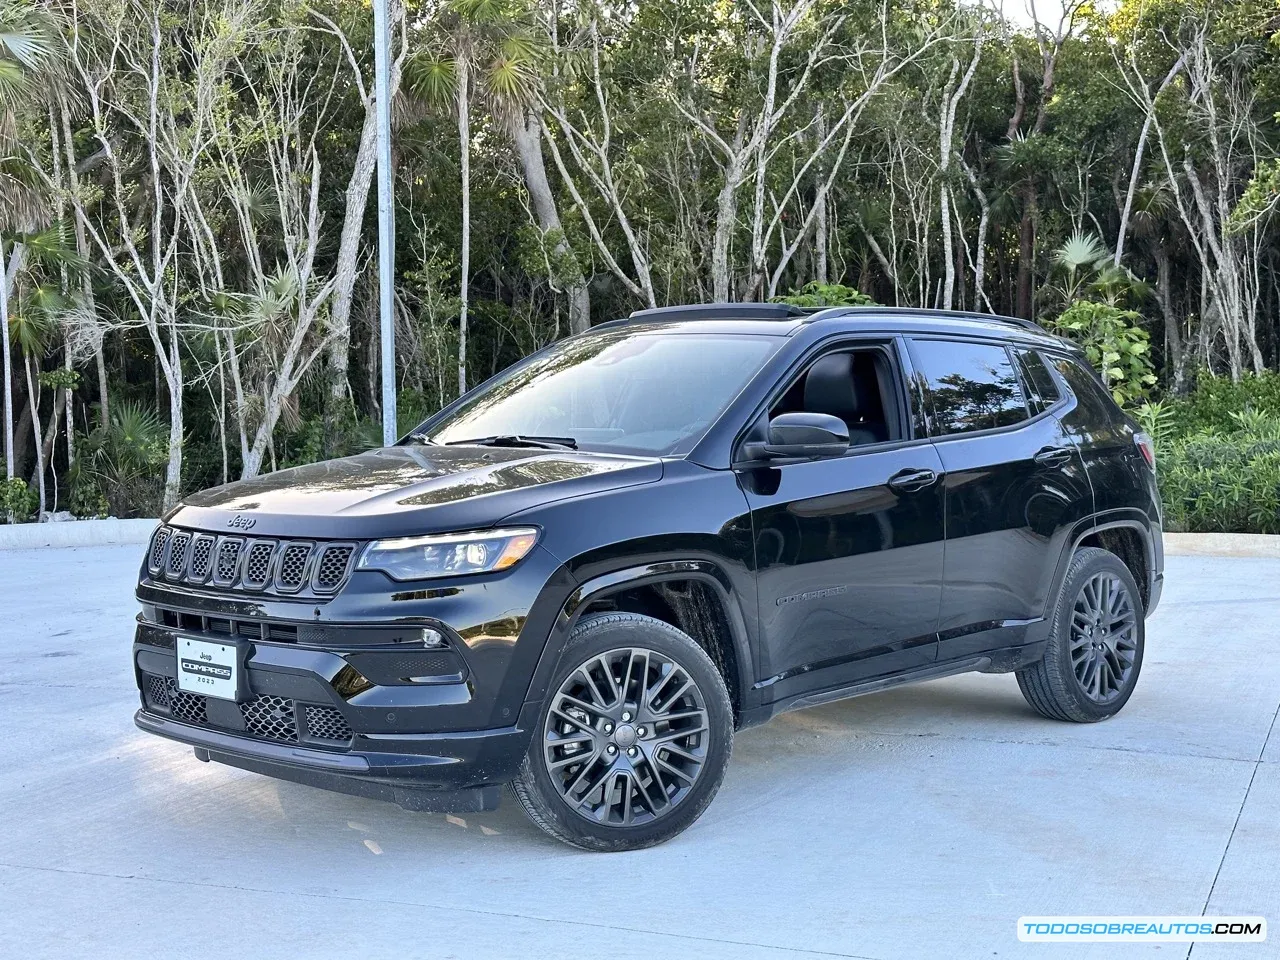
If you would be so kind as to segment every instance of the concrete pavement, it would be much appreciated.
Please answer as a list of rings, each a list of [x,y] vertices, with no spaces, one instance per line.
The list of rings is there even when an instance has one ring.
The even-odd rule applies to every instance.
[[[140,546],[0,551],[0,957],[220,957],[703,958],[860,957],[874,959],[1001,957],[1106,958],[1135,955],[1187,958],[1189,945],[1042,945],[1017,942],[1014,921],[1032,914],[1261,914],[1273,924],[1270,943],[1194,946],[1192,958],[1280,956],[1280,559],[1170,557],[1163,606],[1149,624],[1147,656],[1138,691],[1118,718],[1092,727],[1053,723],[1030,713],[1010,676],[967,675],[794,713],[739,735],[725,786],[702,820],[664,847],[631,854],[589,855],[558,845],[527,823],[513,802],[484,815],[431,815],[310,789],[195,760],[188,748],[140,734],[130,720],[137,703],[129,663],[134,581]]]

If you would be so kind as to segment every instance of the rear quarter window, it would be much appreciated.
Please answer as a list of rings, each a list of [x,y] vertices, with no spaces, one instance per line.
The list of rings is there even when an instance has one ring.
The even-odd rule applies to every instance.
[[[1039,353],[1028,350],[1017,350],[1016,354],[1026,390],[1028,405],[1032,414],[1037,415],[1050,407],[1061,398],[1061,392],[1057,383]]]
[[[1105,424],[1113,422],[1119,414],[1119,410],[1094,370],[1083,361],[1073,357],[1055,356],[1051,358],[1054,367],[1066,383],[1086,416],[1094,423]]]

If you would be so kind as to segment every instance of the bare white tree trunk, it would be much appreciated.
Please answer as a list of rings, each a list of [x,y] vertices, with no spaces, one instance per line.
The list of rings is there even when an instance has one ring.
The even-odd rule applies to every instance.
[[[467,391],[467,335],[470,257],[470,113],[469,67],[467,55],[457,57],[457,88],[458,132],[460,151],[461,179],[461,208],[460,301],[458,355],[458,382],[459,396]]]
[[[959,85],[955,87],[955,80],[960,67],[960,60],[953,58],[951,72],[943,94],[939,139],[939,161],[941,222],[943,237],[944,275],[942,293],[942,309],[952,310],[956,280],[956,274],[951,222],[951,190],[948,178],[953,152],[954,129],[958,107],[968,88],[981,58],[983,35],[980,31],[975,38],[973,56]]]
[[[15,464],[13,417],[12,362],[8,310],[9,288],[7,266],[0,259],[0,353],[2,351],[3,381],[4,443],[5,448],[6,480],[14,480]]]
[[[552,272],[564,275],[553,276],[552,280],[563,287],[568,303],[570,328],[573,333],[585,332],[590,325],[590,299],[587,280],[565,235],[556,202],[548,180],[542,149],[541,120],[534,111],[523,111],[512,125],[512,133],[525,184],[530,196],[539,227],[544,236],[553,239],[552,249],[556,259]]]

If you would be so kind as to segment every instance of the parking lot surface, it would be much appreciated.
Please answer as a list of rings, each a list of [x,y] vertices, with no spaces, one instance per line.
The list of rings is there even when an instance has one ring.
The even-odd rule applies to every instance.
[[[1272,924],[1269,942],[1253,945],[1197,944],[1192,958],[1280,956],[1280,560],[1170,557],[1163,605],[1149,624],[1146,659],[1136,694],[1118,718],[1091,726],[1054,723],[1032,714],[1009,675],[965,675],[793,713],[739,735],[721,794],[695,826],[666,846],[629,854],[586,854],[558,845],[526,821],[512,800],[488,815],[421,814],[198,762],[187,747],[144,735],[131,722],[138,703],[129,664],[138,546],[0,552],[0,957],[365,958],[776,958],[1187,957],[1188,945],[1042,945],[1017,942],[1015,924],[1020,915],[1263,915]]]

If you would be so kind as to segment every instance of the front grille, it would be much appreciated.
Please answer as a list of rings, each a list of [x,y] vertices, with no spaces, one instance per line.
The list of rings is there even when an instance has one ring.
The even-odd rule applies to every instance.
[[[346,720],[339,711],[331,707],[307,705],[304,710],[307,735],[313,739],[340,742],[349,742],[352,738],[353,732]]]
[[[275,543],[270,541],[257,541],[250,547],[242,576],[242,584],[247,587],[257,589],[265,586],[268,578],[272,556],[275,548]]]
[[[302,540],[284,541],[204,534],[172,527],[160,527],[154,535],[147,556],[148,572],[154,579],[172,582],[208,583],[221,588],[292,596],[296,595],[326,597],[338,592],[350,576],[357,550],[355,543]]]
[[[330,745],[351,743],[354,733],[341,712],[332,707],[314,704],[299,704],[292,699],[271,695],[260,695],[238,705],[244,724],[244,733],[255,738],[295,744],[306,740],[321,741]],[[173,719],[200,726],[211,726],[208,718],[206,697],[178,690],[175,678],[144,674],[144,689],[147,705],[163,714],[166,710]],[[299,728],[298,709],[301,705],[306,729]]]
[[[315,585],[318,591],[331,592],[336,590],[346,578],[354,550],[354,545],[333,545],[326,548],[321,555],[315,578]]]
[[[196,582],[202,582],[208,578],[211,566],[214,546],[217,540],[213,537],[208,535],[196,536],[192,547],[188,575],[189,579]]]
[[[297,590],[303,585],[308,561],[312,548],[310,543],[288,545],[282,550],[276,576],[276,584],[278,588],[290,592]]]
[[[206,700],[204,696],[190,693],[176,689],[176,680],[169,679],[169,706],[171,714],[174,718],[186,722],[200,724],[207,724]]]
[[[275,696],[259,696],[241,705],[241,709],[248,730],[261,738],[295,743],[299,738],[295,715],[295,704],[293,700]]]
[[[167,577],[174,578],[180,577],[186,568],[188,557],[187,549],[191,541],[191,534],[183,532],[175,532],[172,536],[169,543],[165,565],[165,573]]]
[[[148,560],[148,568],[151,573],[158,573],[164,564],[166,547],[172,531],[166,527],[161,526],[156,531],[153,537]]]
[[[170,689],[174,684],[173,679],[148,674],[146,678],[146,695],[149,702],[153,705],[166,708],[170,706]]]
[[[220,542],[217,549],[214,582],[220,585],[229,586],[236,580],[243,541],[237,538],[223,538]]]
[[[163,626],[179,631],[216,634],[259,641],[277,641],[293,643],[299,640],[299,632],[296,624],[258,620],[242,620],[188,612],[160,607],[156,607],[156,622]]]

